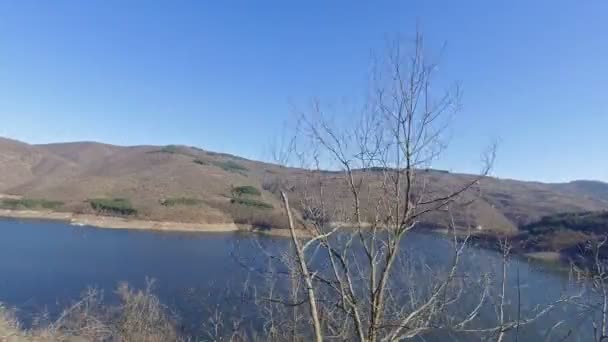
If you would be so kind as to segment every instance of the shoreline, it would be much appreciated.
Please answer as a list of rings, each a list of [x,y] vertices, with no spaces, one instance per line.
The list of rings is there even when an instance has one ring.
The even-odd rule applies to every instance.
[[[250,224],[238,224],[233,222],[221,223],[190,223],[170,221],[159,221],[128,218],[64,212],[33,210],[22,210],[0,209],[0,218],[43,220],[63,222],[73,226],[83,226],[104,229],[117,229],[147,231],[185,233],[248,233],[275,237],[288,238],[291,236],[289,230],[275,227],[262,229]],[[298,237],[307,237],[309,232],[297,230]]]
[[[556,263],[560,263],[564,260],[562,260],[562,256],[559,252],[551,251],[539,251],[537,252],[531,252],[523,254],[525,257],[536,260],[546,262]]]
[[[69,212],[64,212],[29,210],[20,210],[0,209],[0,218],[46,220],[63,222],[75,226],[84,226],[102,229],[119,229],[145,231],[184,233],[248,233],[273,237],[290,238],[290,230],[278,228],[260,229],[248,224],[237,224],[233,222],[221,223],[188,223],[169,221],[158,221],[86,214],[77,214]],[[523,250],[513,253],[530,259],[553,263],[562,263],[562,254],[555,251],[527,251]],[[494,250],[498,250],[489,243],[494,237],[473,232],[472,236],[476,241],[481,243],[478,247]],[[448,235],[447,229],[430,228],[424,231],[427,233],[443,235]],[[300,229],[297,234],[299,238],[309,237],[309,232]]]
[[[186,223],[166,221],[160,221],[129,219],[117,217],[94,215],[78,214],[67,212],[39,211],[30,210],[16,210],[0,209],[0,218],[30,219],[34,219],[58,221],[64,222],[76,226],[87,226],[105,229],[120,229],[161,231],[172,232],[234,232],[251,231],[238,226],[234,223]]]

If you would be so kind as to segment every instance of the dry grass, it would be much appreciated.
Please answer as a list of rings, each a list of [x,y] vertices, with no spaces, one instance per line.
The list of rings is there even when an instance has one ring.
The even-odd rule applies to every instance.
[[[79,301],[63,311],[59,318],[49,323],[42,320],[33,328],[29,330],[22,329],[10,310],[0,306],[0,341],[14,341],[18,342],[31,341],[63,341],[68,342],[97,341],[152,342],[181,341],[182,339],[177,332],[176,322],[168,313],[167,309],[153,292],[154,281],[148,280],[145,289],[135,290],[122,283],[116,290],[121,303],[117,306],[107,306],[103,304],[103,294],[95,289],[88,289]]]
[[[0,304],[0,341],[4,341],[10,338],[16,338],[24,335],[23,334],[18,321],[12,311]]]

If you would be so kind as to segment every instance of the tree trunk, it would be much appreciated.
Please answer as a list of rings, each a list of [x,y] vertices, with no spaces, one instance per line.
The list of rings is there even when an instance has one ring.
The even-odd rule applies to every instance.
[[[322,342],[323,340],[321,327],[318,312],[315,294],[311,276],[306,263],[305,256],[296,234],[288,198],[285,192],[281,191],[281,195],[285,206],[286,213],[288,217],[290,233],[300,268],[307,290],[308,299],[316,342]]]

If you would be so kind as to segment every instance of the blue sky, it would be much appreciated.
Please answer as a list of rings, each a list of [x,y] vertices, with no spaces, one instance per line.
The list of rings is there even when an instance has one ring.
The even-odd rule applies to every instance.
[[[608,1],[401,1],[1,1],[0,11],[0,135],[35,143],[88,140],[127,145],[140,144],[186,144],[258,159],[264,158],[269,144],[294,111],[315,96],[328,103],[357,98],[365,90],[371,51],[380,51],[388,36],[398,33],[411,34],[419,20],[431,48],[447,43],[441,66],[441,78],[461,81],[464,89],[463,108],[452,124],[450,149],[436,167],[469,173],[478,170],[480,152],[492,139],[501,140],[494,175],[506,178],[548,181],[595,179],[608,181],[608,139]]]

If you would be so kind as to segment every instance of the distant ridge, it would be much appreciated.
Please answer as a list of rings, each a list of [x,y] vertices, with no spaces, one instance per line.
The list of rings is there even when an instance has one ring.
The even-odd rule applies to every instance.
[[[92,209],[88,200],[98,198],[119,198],[128,199],[137,212],[138,217],[151,220],[206,223],[244,223],[271,226],[283,225],[280,201],[271,184],[275,179],[283,178],[294,184],[292,197],[300,196],[303,185],[304,171],[247,159],[223,153],[217,153],[194,147],[176,145],[160,146],[120,146],[91,142],[80,142],[34,145],[0,137],[0,194],[5,194],[63,202],[62,210],[80,213],[91,213]],[[511,230],[545,216],[565,212],[608,210],[608,183],[582,180],[556,184],[499,179],[488,177],[482,181],[482,199],[475,203],[468,218],[478,225],[495,229]],[[463,184],[474,176],[428,169],[428,175],[437,191]],[[347,191],[336,172],[327,172],[324,176],[334,198],[331,202],[335,205],[346,205]],[[252,186],[261,193],[251,201],[234,201],[231,189],[240,186]],[[178,205],[168,206],[162,202],[167,199],[181,199],[169,202]]]
[[[584,196],[587,196],[602,200],[608,201],[608,183],[603,182],[599,181],[589,180],[576,180],[567,183],[555,184],[558,189],[569,192],[577,193]]]

